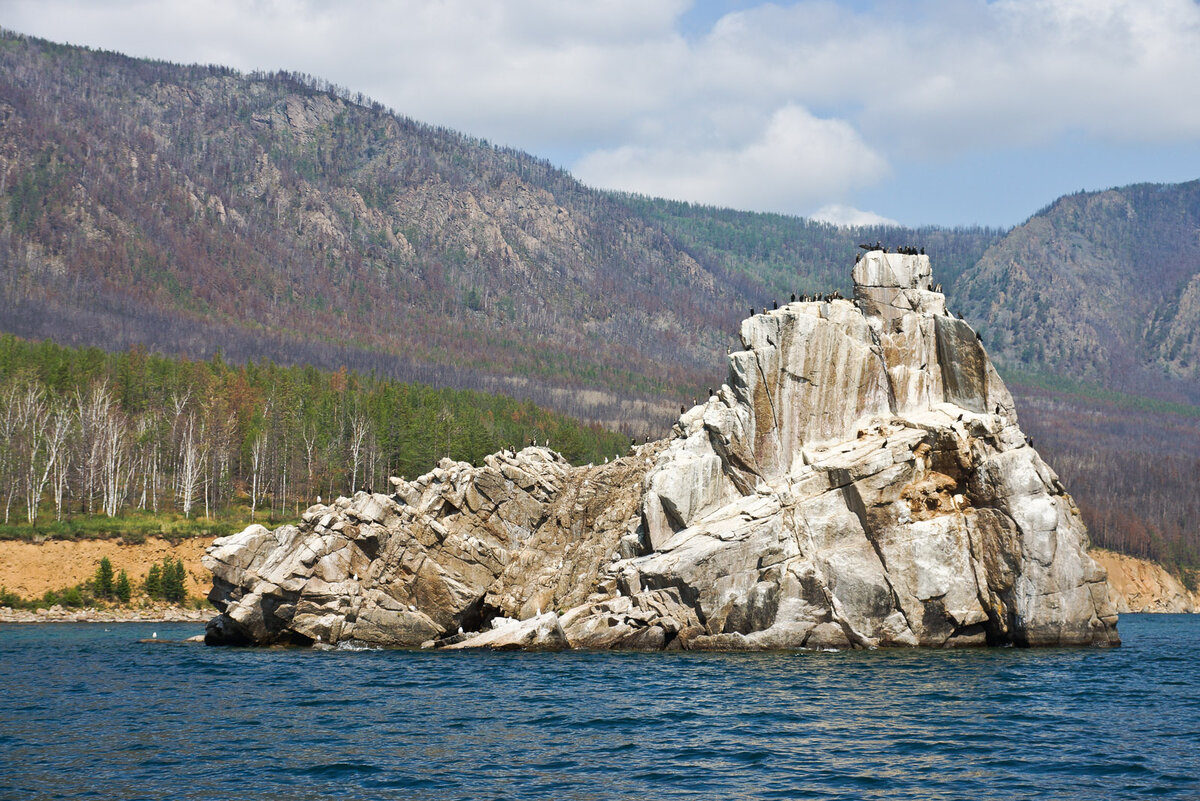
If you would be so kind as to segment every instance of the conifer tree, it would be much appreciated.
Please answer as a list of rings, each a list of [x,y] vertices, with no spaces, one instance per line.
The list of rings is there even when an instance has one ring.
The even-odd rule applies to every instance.
[[[174,603],[181,603],[186,600],[186,575],[184,566],[181,560],[172,560],[168,557],[163,561],[162,577],[161,581],[162,595],[167,601]]]
[[[96,597],[106,599],[112,596],[114,588],[113,581],[114,574],[112,564],[108,557],[103,557],[100,562],[93,580],[94,590]]]
[[[114,594],[119,602],[123,604],[128,604],[132,595],[132,586],[128,574],[123,568],[118,574],[114,587]]]
[[[144,586],[146,594],[152,599],[159,599],[162,595],[162,570],[159,564],[155,562],[149,569],[145,579]]]

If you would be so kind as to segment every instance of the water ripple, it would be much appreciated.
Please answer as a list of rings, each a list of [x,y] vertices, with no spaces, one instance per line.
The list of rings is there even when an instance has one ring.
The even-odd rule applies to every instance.
[[[1130,615],[1120,621],[1125,648],[1083,649],[736,654],[480,653],[212,649],[136,642],[152,632],[179,641],[198,632],[195,626],[108,625],[0,626],[0,747],[0,798],[363,799],[566,799],[584,801],[632,798],[1075,799],[1200,798],[1200,617]]]

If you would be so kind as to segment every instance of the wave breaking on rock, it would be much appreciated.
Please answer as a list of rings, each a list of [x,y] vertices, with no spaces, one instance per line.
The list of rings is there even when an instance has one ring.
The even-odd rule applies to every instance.
[[[203,561],[215,578],[210,598],[221,612],[206,628],[209,644],[315,644],[390,647],[692,649],[866,648],[887,646],[1118,645],[1117,614],[1104,571],[1087,553],[1087,533],[1076,505],[1019,427],[1011,397],[969,324],[947,313],[944,294],[932,290],[928,256],[867,252],[854,267],[855,298],[794,302],[741,322],[742,351],[730,354],[728,381],[703,402],[682,414],[668,439],[631,449],[630,455],[600,466],[573,467],[546,447],[494,453],[477,466],[448,460],[415,481],[392,478],[392,494],[359,494],[307,510],[300,526],[258,527],[215,541]]]

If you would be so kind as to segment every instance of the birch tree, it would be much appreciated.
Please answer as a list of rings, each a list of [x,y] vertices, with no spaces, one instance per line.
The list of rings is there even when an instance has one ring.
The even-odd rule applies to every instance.
[[[203,422],[197,423],[196,412],[189,412],[181,428],[179,446],[177,482],[179,502],[186,518],[190,518],[190,513],[201,485],[201,479],[206,455],[204,451]]]
[[[251,484],[250,488],[251,512],[251,519],[254,520],[258,503],[261,497],[265,497],[265,488],[262,479],[267,448],[267,436],[264,430],[253,439],[251,450]]]
[[[351,436],[349,444],[352,467],[352,474],[350,491],[352,495],[356,492],[357,477],[362,463],[364,445],[369,429],[369,422],[361,410],[356,408],[351,417]]]

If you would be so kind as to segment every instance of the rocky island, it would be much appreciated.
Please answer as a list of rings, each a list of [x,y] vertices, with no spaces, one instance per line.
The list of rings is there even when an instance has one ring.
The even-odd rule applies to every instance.
[[[726,649],[1117,645],[1117,614],[1104,571],[1087,553],[1087,533],[1074,501],[1022,432],[1009,394],[972,327],[947,312],[944,295],[932,289],[929,257],[872,250],[854,266],[855,298],[803,300],[752,316],[741,323],[742,350],[730,354],[727,383],[681,416],[667,439],[637,447],[609,464],[573,467],[547,447],[498,452],[477,466],[448,460],[417,480],[391,479],[391,493],[360,494],[308,509],[301,525],[268,530],[259,525],[213,543],[203,561],[215,581],[210,598],[221,612],[206,628],[209,644],[287,644],[352,647]]]

